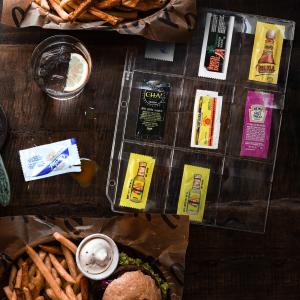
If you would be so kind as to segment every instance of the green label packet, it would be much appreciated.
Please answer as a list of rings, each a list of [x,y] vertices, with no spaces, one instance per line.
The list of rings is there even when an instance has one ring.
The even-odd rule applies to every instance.
[[[184,169],[181,186],[180,193],[177,210],[177,214],[182,215],[189,215],[190,220],[197,222],[202,222],[204,213],[207,191],[209,180],[210,173],[210,169],[194,166],[188,165],[184,165]]]

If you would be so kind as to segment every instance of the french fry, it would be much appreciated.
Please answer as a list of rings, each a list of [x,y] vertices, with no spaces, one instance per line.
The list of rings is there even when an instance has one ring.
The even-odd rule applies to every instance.
[[[83,0],[85,1],[81,2],[79,6],[70,14],[69,15],[69,20],[70,22],[74,22],[81,14],[87,10],[90,5],[91,7],[92,1],[93,0]]]
[[[67,267],[67,263],[65,259],[63,259],[60,263],[63,268],[66,269]]]
[[[55,268],[52,268],[51,271],[52,274],[59,286],[63,285],[62,284],[62,282],[58,275],[58,274]]]
[[[41,259],[44,260],[47,254],[45,251],[41,250],[42,251],[38,251],[40,252],[38,253]]]
[[[63,9],[64,8],[61,8],[59,4],[57,4],[55,0],[48,0],[50,3],[52,7],[63,20],[67,21],[69,18],[69,14],[66,13]]]
[[[83,12],[78,18],[78,20],[85,22],[90,22],[98,20],[98,18],[87,12]],[[64,8],[68,13],[70,13],[78,7],[78,6],[74,1],[70,1]]]
[[[72,0],[63,0],[60,2],[60,6],[64,8],[65,6],[69,4]]]
[[[124,12],[126,11],[106,11],[106,13],[108,13],[110,15],[120,18],[129,20],[133,20],[137,19],[138,15],[138,12],[136,11]]]
[[[23,288],[23,289],[25,297],[25,300],[32,300],[32,296],[29,289],[26,287]]]
[[[82,277],[80,281],[80,286],[81,290],[82,300],[88,300],[89,298],[89,284],[87,278],[83,277]]]
[[[63,254],[60,248],[55,246],[39,245],[39,248],[48,253],[61,255]]]
[[[39,271],[41,270],[37,270],[36,275],[32,280],[33,289],[31,285],[28,285],[34,297],[36,297],[41,293],[39,292],[43,289],[45,282],[44,277],[43,277],[41,272]]]
[[[77,300],[82,300],[82,296],[80,292],[78,295],[77,293]]]
[[[41,0],[41,7],[49,11],[50,9],[50,7],[47,1],[48,0]]]
[[[64,236],[57,232],[56,231],[53,235],[54,238],[64,246],[68,248],[73,254],[76,254],[77,248],[77,246],[72,242],[68,239],[64,237]]]
[[[54,267],[63,279],[72,284],[75,284],[75,281],[69,273],[64,269],[56,258],[53,254],[49,254],[50,260]]]
[[[63,291],[59,286],[46,266],[39,256],[32,247],[28,246],[26,246],[26,250],[27,254],[31,257],[32,260],[36,265],[53,291],[56,297],[60,300],[69,300],[65,293]]]
[[[77,298],[71,286],[69,285],[67,285],[65,289],[66,293],[70,300],[77,300]]]
[[[51,271],[52,267],[51,259],[50,259],[49,255],[47,255],[44,262],[45,262],[46,267]]]
[[[50,8],[47,1],[45,0],[34,0],[34,2],[44,9],[48,11],[50,10]]]
[[[79,273],[76,278],[76,280],[75,278],[76,284],[80,285],[81,277],[82,279],[83,275],[82,273]]]
[[[52,289],[46,289],[46,293],[48,297],[52,300],[59,300],[55,295]]]
[[[110,9],[114,7],[119,6],[122,4],[122,0],[105,0],[100,2],[99,2],[95,4],[95,7],[101,10],[104,9]]]
[[[97,17],[101,20],[105,21],[111,24],[112,25],[116,25],[119,21],[120,23],[121,19],[110,15],[93,7],[89,9],[88,12]]]
[[[35,300],[44,300],[44,296],[39,296],[34,299]]]
[[[13,265],[10,272],[9,279],[9,286],[12,291],[14,287],[14,283],[17,275],[17,269],[15,265]]]
[[[28,265],[27,262],[24,262],[22,265],[22,276],[21,285],[22,289],[23,287],[27,287],[29,283]]]
[[[23,258],[19,258],[17,264],[19,267],[20,269],[24,261]]]
[[[15,289],[12,294],[11,300],[12,299],[13,300],[17,300],[17,295]]]
[[[16,277],[15,286],[16,289],[20,289],[22,284],[22,268],[20,268],[17,273]]]
[[[55,15],[51,13],[48,13],[47,16],[50,20],[57,24],[59,24],[65,22],[63,19],[58,16]]]
[[[31,280],[34,276],[36,272],[36,266],[34,264],[30,267],[29,272],[29,279]]]
[[[72,277],[75,278],[77,277],[77,269],[72,252],[69,249],[62,245],[61,248],[66,260],[68,267],[69,270]]]
[[[12,298],[13,293],[10,287],[11,286],[7,286],[3,288],[5,294],[8,299],[11,300]]]

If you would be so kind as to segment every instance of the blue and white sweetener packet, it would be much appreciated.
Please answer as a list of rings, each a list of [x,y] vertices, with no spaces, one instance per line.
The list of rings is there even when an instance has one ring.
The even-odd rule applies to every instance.
[[[70,139],[53,143],[39,146],[19,151],[20,159],[25,181],[29,181],[36,180],[53,176],[71,172],[81,172],[81,163],[78,151],[76,138]]]

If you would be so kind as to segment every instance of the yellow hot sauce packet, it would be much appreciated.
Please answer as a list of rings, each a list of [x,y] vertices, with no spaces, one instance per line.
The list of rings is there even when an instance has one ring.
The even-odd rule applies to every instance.
[[[145,209],[147,203],[150,186],[153,172],[155,164],[155,159],[149,156],[142,155],[131,153],[128,164],[122,192],[120,202],[120,206],[132,208],[137,209]]]
[[[180,193],[177,210],[177,214],[182,215],[189,215],[190,220],[197,222],[202,222],[204,213],[208,183],[209,183],[210,169],[206,168],[189,165],[184,165],[184,170],[181,185]]]
[[[281,25],[259,22],[257,22],[254,44],[253,49],[250,69],[249,76],[249,80],[251,80],[268,83],[277,84],[283,43],[285,28],[285,26]]]

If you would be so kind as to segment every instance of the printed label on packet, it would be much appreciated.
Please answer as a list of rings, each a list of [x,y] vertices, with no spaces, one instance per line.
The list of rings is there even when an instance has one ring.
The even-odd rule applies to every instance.
[[[180,193],[177,211],[177,214],[182,215],[189,215],[190,220],[197,222],[202,222],[204,213],[207,192],[210,174],[210,169],[189,165],[184,165],[183,177],[182,178]]]
[[[213,149],[217,149],[219,140],[220,128],[221,124],[220,122],[222,106],[222,97],[216,92],[211,91],[197,90],[195,100],[193,118],[193,122],[191,140],[191,147],[198,148]]]
[[[228,66],[231,47],[234,24],[235,20],[235,16],[230,16],[219,14],[207,13],[205,29],[201,55],[198,76],[203,77],[224,80],[226,79]]]
[[[28,149],[19,151],[20,158],[25,181],[29,181],[36,180],[53,176],[71,172],[81,172],[80,159],[78,151],[76,139],[72,138],[67,140],[35,147]]]
[[[266,93],[254,91],[249,91],[247,97],[245,109],[244,122],[242,142],[240,155],[244,156],[262,158],[266,158],[268,154],[272,116],[272,108],[274,99],[274,95],[270,93]]]
[[[257,22],[254,44],[253,49],[250,69],[249,74],[249,80],[251,80],[268,83],[277,84],[282,50],[284,34],[285,30],[285,26],[260,22]]]
[[[158,81],[153,80],[143,82],[141,93],[140,103],[137,123],[136,134],[137,138],[147,139],[158,140],[163,138],[164,132],[166,114],[168,102],[170,87],[170,83],[165,83]]]
[[[125,178],[122,193],[120,202],[120,206],[132,208],[137,209],[145,209],[147,203],[149,190],[151,184],[152,176],[155,164],[155,159],[149,156],[142,155],[131,153],[128,164]]]

